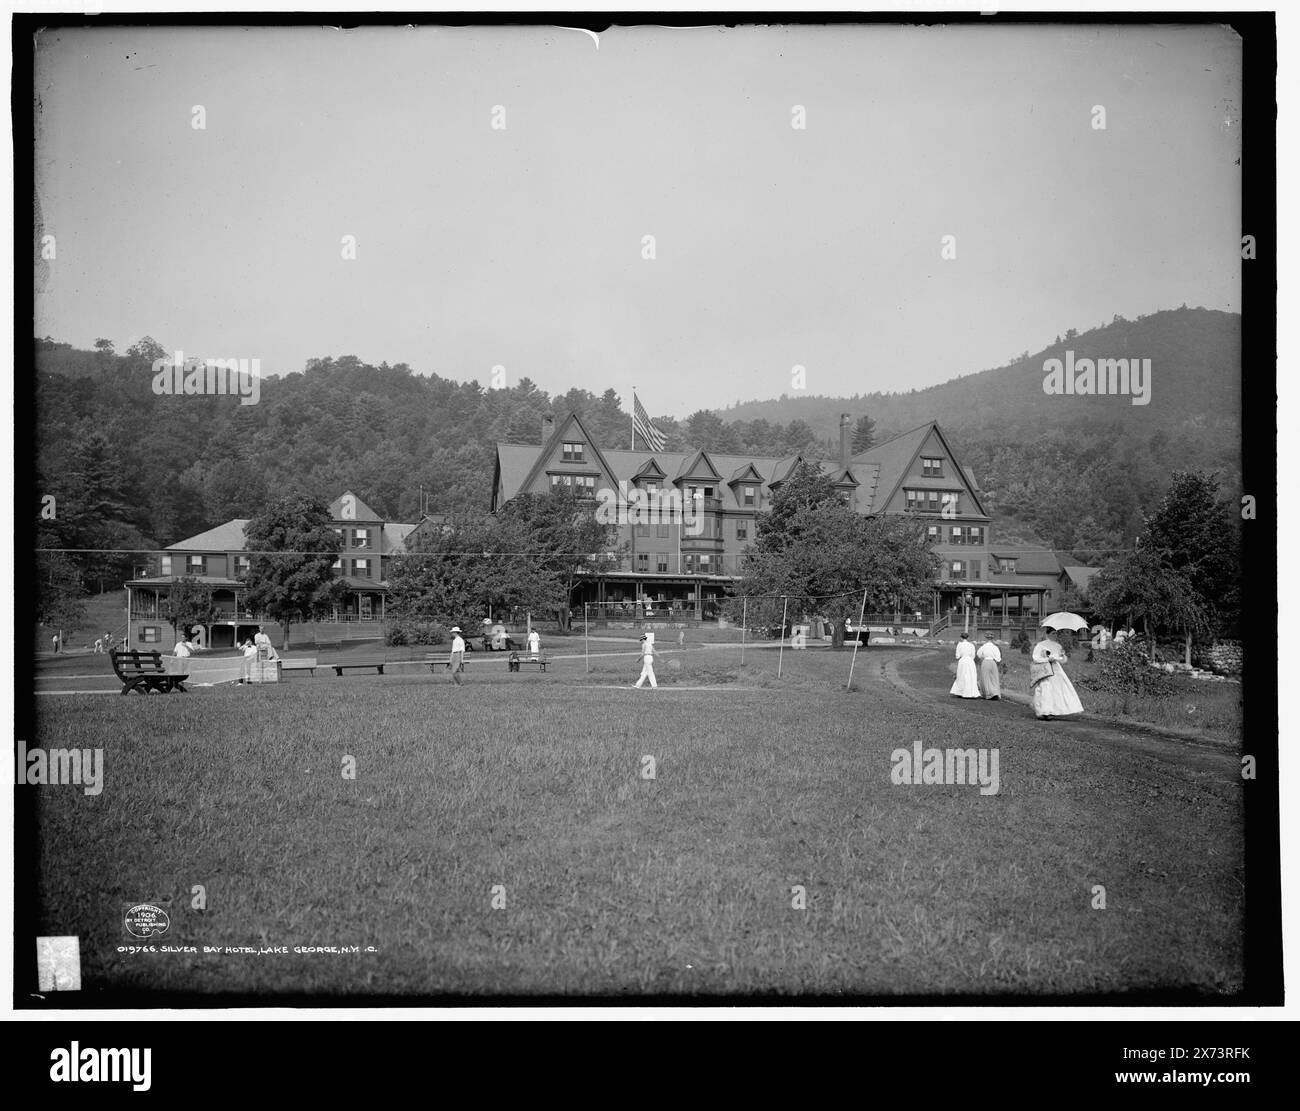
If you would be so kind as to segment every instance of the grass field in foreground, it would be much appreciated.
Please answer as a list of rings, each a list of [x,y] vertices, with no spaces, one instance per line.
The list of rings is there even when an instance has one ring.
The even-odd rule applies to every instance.
[[[703,650],[659,666],[677,682],[654,692],[615,688],[636,678],[635,660],[602,659],[589,677],[578,659],[547,675],[470,674],[462,689],[428,673],[303,680],[261,688],[219,688],[176,697],[43,697],[34,745],[104,747],[105,787],[97,797],[73,787],[39,787],[41,933],[80,936],[85,990],[355,994],[532,993],[1107,994],[1154,988],[1227,996],[1242,988],[1241,784],[1235,751],[1210,747],[1135,750],[1120,737],[1037,724],[1022,705],[919,698],[882,679],[882,664],[906,651],[862,653],[856,693],[844,694],[845,653],[786,653],[783,680],[765,655],[741,667],[730,650]],[[890,753],[914,742],[999,748],[1000,792],[983,796],[975,786],[894,786]],[[123,910],[143,901],[164,907],[173,927],[153,944],[197,945],[200,953],[124,953]],[[202,946],[360,945],[360,955],[202,954]],[[207,910],[191,909],[192,885],[206,888]],[[1106,886],[1106,910],[1092,909],[1094,884]],[[356,757],[356,780],[341,777],[343,757]],[[656,758],[656,779],[640,778],[645,755]],[[792,909],[794,887],[806,889],[807,910]]]

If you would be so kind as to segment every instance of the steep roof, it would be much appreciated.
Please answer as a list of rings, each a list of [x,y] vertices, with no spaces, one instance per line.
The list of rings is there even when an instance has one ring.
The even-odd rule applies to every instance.
[[[246,542],[244,530],[250,519],[232,519],[232,520],[201,533],[168,546],[167,551],[238,551],[244,549]]]
[[[383,519],[372,510],[359,498],[350,491],[346,491],[330,504],[329,511],[332,519],[336,521],[343,520],[354,520],[360,522],[377,522]],[[351,499],[348,505],[349,513],[344,514],[345,502]]]
[[[829,458],[821,464],[823,472],[842,482],[847,476],[858,483],[857,496],[860,509],[870,514],[882,511],[933,431],[954,463],[954,473],[971,488],[979,514],[986,515],[980,503],[978,484],[970,470],[962,466],[935,422],[929,422],[851,457],[847,469],[840,466],[837,458]],[[698,471],[710,465],[721,487],[751,469],[767,487],[786,479],[801,457],[797,455],[773,457],[706,452],[694,449],[683,452],[601,449],[598,457],[616,480],[632,479],[653,460],[664,473],[679,480],[693,469]],[[556,430],[543,446],[497,442],[497,476],[501,503],[510,500],[531,483],[536,468],[566,421],[557,421]],[[929,480],[916,478],[916,485],[951,488],[952,480]]]
[[[877,469],[873,481],[868,483],[855,468],[855,476],[874,493],[871,503],[864,508],[870,513],[881,512],[900,485],[931,432],[938,438],[963,481],[969,486],[979,513],[986,516],[979,495],[979,488],[969,468],[963,467],[935,421],[930,422],[875,445],[851,458],[850,463],[855,467],[871,465]],[[909,486],[920,488],[951,489],[951,480],[915,478],[909,480]]]
[[[1068,578],[1081,592],[1086,593],[1089,582],[1098,572],[1099,568],[1076,565],[1067,565],[1062,568],[1063,572]]]
[[[385,523],[383,529],[383,552],[389,552],[403,548],[406,537],[415,529],[416,525],[409,523]]]

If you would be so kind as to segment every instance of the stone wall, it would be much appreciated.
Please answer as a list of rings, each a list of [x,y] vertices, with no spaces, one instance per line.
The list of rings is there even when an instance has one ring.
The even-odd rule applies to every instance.
[[[1209,669],[1226,675],[1241,675],[1243,667],[1243,650],[1240,641],[1222,640],[1212,646],[1193,646],[1193,662],[1198,668]]]

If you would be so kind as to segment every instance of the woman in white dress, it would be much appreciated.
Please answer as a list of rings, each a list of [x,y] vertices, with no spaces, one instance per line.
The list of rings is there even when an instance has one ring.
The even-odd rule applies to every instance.
[[[1073,685],[1061,666],[1067,658],[1060,644],[1055,638],[1051,630],[1047,630],[1040,641],[1034,646],[1031,657],[1030,679],[1032,691],[1032,701],[1036,717],[1046,719],[1075,715],[1084,711]]]
[[[977,678],[975,659],[976,653],[967,633],[963,633],[956,647],[955,655],[957,662],[956,680],[950,690],[950,694],[964,698],[980,698],[980,693]]]
[[[1001,660],[1000,650],[994,640],[992,633],[987,633],[985,642],[977,650],[979,681],[984,699],[1000,700],[1000,672],[999,667]]]

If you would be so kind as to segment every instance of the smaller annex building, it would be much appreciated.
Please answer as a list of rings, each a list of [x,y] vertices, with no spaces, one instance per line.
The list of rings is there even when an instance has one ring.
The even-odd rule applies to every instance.
[[[249,559],[244,531],[249,519],[233,519],[206,531],[175,543],[152,557],[144,574],[125,583],[128,594],[128,643],[132,648],[170,647],[172,631],[164,603],[174,583],[187,577],[212,587],[215,618],[195,633],[204,647],[232,648],[255,633],[262,615],[249,611],[243,600]],[[331,502],[330,513],[342,546],[333,570],[349,589],[344,601],[321,620],[342,623],[380,621],[384,618],[388,563],[417,525],[385,521],[349,490]]]

